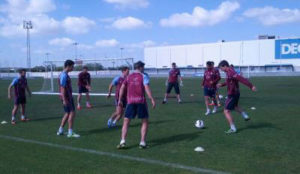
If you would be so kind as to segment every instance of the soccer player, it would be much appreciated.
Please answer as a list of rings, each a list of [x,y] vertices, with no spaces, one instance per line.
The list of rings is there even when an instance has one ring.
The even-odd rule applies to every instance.
[[[166,82],[167,86],[167,88],[164,99],[162,103],[163,104],[167,103],[167,98],[168,98],[171,91],[173,87],[174,87],[176,95],[177,95],[177,99],[178,103],[181,103],[180,90],[178,80],[179,77],[180,81],[180,86],[183,86],[183,83],[182,78],[180,72],[180,70],[176,67],[176,63],[172,63],[172,68],[169,72],[169,76]]]
[[[91,77],[89,72],[88,71],[88,67],[84,66],[82,71],[78,76],[78,86],[79,94],[77,98],[77,109],[79,110],[81,109],[80,100],[81,102],[82,93],[85,93],[86,95],[86,107],[88,108],[92,108],[92,105],[90,103],[90,99],[89,92],[91,89]]]
[[[212,112],[212,113],[216,113],[218,104],[216,98],[216,94],[217,84],[220,80],[221,79],[220,74],[218,70],[214,68],[214,63],[210,61],[209,60],[206,64],[207,68],[204,74],[204,77],[202,82],[202,86],[204,90],[204,95],[206,107],[207,111],[206,111],[205,115],[207,115],[211,114],[211,111],[209,107],[209,99],[211,99],[214,103],[214,108]]]
[[[245,85],[249,87],[252,91],[256,91],[256,87],[252,84],[245,78],[237,74],[236,72],[229,64],[226,60],[224,60],[219,63],[219,68],[226,73],[226,82],[221,84],[216,85],[219,87],[227,86],[227,91],[228,95],[224,109],[224,113],[227,120],[229,122],[230,128],[229,130],[225,132],[225,133],[229,134],[238,132],[237,131],[237,130],[232,117],[231,112],[233,110],[234,110],[241,114],[245,120],[246,121],[250,120],[249,116],[240,108],[238,104],[240,96],[239,83],[240,82]]]
[[[124,94],[122,100],[121,98],[122,106],[118,105],[120,90],[123,83],[129,73],[129,68],[127,67],[123,67],[121,68],[122,74],[123,75],[115,77],[109,86],[109,90],[107,98],[110,98],[113,87],[115,86],[115,99],[116,109],[114,113],[112,114],[107,123],[107,125],[110,129],[110,127],[115,127],[117,122],[118,121],[120,120],[124,112],[124,109],[126,106],[127,105],[126,92]]]
[[[20,69],[19,72],[19,77],[15,78],[9,86],[8,89],[8,99],[11,99],[11,91],[14,86],[14,106],[12,112],[11,124],[14,125],[16,124],[16,114],[20,105],[21,105],[21,121],[25,122],[30,120],[25,116],[26,98],[26,90],[29,96],[31,96],[31,92],[27,83],[26,74],[26,70],[24,69]]]
[[[128,129],[131,119],[134,119],[138,114],[138,118],[142,120],[141,131],[141,138],[139,146],[142,149],[147,147],[146,142],[146,138],[148,126],[148,120],[149,116],[148,109],[146,101],[145,92],[146,92],[152,104],[152,107],[155,108],[155,101],[152,95],[151,90],[149,85],[150,81],[149,76],[144,73],[144,62],[139,61],[134,64],[135,71],[128,76],[123,83],[120,90],[120,94],[118,103],[122,108],[122,99],[127,91],[127,102],[128,102],[125,113],[125,117],[123,123],[121,138],[120,144],[116,147],[119,149],[123,149],[127,147],[125,141],[127,134]]]
[[[67,137],[70,138],[78,138],[81,136],[73,132],[73,126],[75,115],[75,109],[74,102],[72,94],[72,86],[71,79],[68,74],[68,73],[72,71],[74,67],[74,61],[70,60],[66,60],[64,64],[64,69],[62,73],[60,74],[59,79],[59,83],[60,97],[62,101],[65,114],[64,115],[61,122],[60,126],[58,130],[57,135],[63,135],[64,133],[64,127],[66,123],[67,121],[68,123],[68,132]]]

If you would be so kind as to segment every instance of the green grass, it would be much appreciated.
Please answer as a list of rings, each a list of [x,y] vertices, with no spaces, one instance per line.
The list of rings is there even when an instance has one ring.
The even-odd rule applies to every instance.
[[[93,97],[92,102],[96,107],[90,111],[85,109],[78,111],[75,123],[75,129],[82,137],[76,140],[55,136],[63,111],[58,96],[34,96],[28,100],[27,115],[32,121],[11,126],[10,124],[0,125],[0,135],[11,136],[69,146],[96,150],[168,162],[177,163],[184,165],[242,174],[249,173],[300,173],[300,94],[299,90],[300,82],[300,77],[271,77],[269,78],[251,78],[252,82],[257,86],[258,92],[254,93],[245,87],[241,87],[241,97],[240,104],[253,119],[249,122],[244,122],[240,115],[234,114],[235,121],[239,132],[234,135],[227,135],[223,132],[229,128],[221,110],[218,113],[209,117],[204,116],[205,109],[202,90],[200,86],[201,79],[185,79],[182,91],[184,103],[179,105],[173,98],[167,105],[160,105],[165,90],[164,79],[152,79],[151,87],[158,104],[156,110],[150,110],[150,124],[148,138],[149,149],[143,150],[138,149],[140,124],[139,120],[134,120],[129,130],[127,142],[129,149],[120,151],[115,148],[119,142],[121,130],[120,123],[116,129],[106,129],[106,122],[109,116],[114,111],[113,99],[108,100],[103,97]],[[33,144],[24,143],[0,138],[0,173],[66,173],[146,173],[193,173],[189,171],[132,161],[66,150]],[[4,120],[9,121],[13,102],[8,100],[6,92],[9,80],[0,80],[0,121]],[[93,88],[105,92],[110,79],[95,79]],[[42,79],[29,80],[29,84],[33,91],[38,91],[42,85]],[[194,128],[194,122],[198,119],[204,120],[207,128],[201,130]],[[199,145],[205,148],[205,152],[197,153],[192,150]],[[249,110],[253,105],[258,110]],[[225,96],[225,88],[220,91]],[[189,94],[194,94],[193,98]]]

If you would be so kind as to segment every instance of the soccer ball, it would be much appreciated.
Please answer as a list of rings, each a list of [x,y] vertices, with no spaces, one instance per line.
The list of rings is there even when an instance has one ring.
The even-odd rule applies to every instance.
[[[199,129],[203,129],[204,127],[204,121],[202,120],[197,120],[195,123],[195,127]]]
[[[223,99],[223,95],[219,95],[219,99]]]

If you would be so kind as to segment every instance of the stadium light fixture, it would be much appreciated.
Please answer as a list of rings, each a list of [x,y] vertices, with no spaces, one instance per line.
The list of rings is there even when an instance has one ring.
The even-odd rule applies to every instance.
[[[78,42],[74,42],[73,44],[75,47],[75,60],[78,59],[77,55],[78,53],[78,49],[77,51],[78,47],[76,47],[80,44]]]

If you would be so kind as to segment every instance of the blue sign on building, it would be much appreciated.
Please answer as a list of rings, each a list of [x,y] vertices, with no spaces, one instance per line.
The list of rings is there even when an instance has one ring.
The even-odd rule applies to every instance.
[[[275,43],[275,59],[300,59],[300,39],[284,39],[280,40],[276,40]]]

